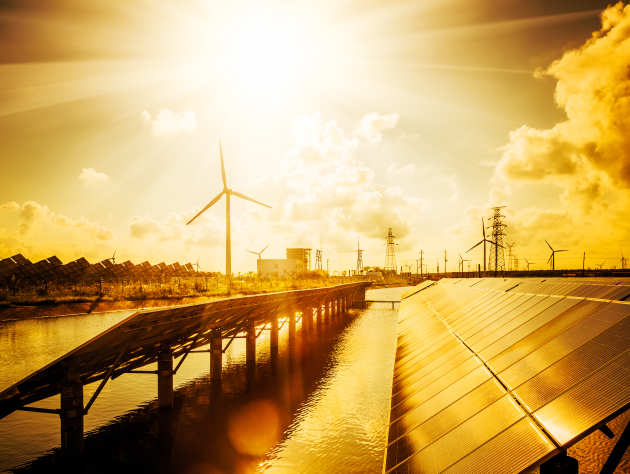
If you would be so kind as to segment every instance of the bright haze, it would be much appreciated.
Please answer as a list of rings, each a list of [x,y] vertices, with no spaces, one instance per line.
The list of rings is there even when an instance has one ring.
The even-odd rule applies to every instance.
[[[271,210],[235,200],[232,211],[233,271],[255,271],[255,257],[245,250],[269,245],[265,258],[283,258],[285,247],[322,247],[333,271],[354,266],[356,242],[360,237],[366,265],[384,265],[387,227],[397,236],[400,265],[413,262],[420,247],[431,266],[446,247],[454,270],[456,255],[481,239],[480,220],[492,205],[507,204],[508,240],[516,241],[516,251],[542,269],[548,256],[545,240],[570,252],[559,255],[557,266],[580,266],[583,250],[593,264],[616,257],[628,243],[630,164],[630,7],[595,1],[438,0],[422,1],[221,2],[201,1],[164,2],[11,0],[0,3],[0,130],[2,166],[0,177],[0,256],[21,252],[33,260],[55,254],[65,260],[85,256],[93,260],[108,258],[116,247],[121,258],[136,261],[197,261],[204,270],[223,270],[225,217],[221,205],[209,210],[190,227],[184,224],[222,188],[217,143],[222,140],[229,185],[273,206]],[[470,255],[476,265],[480,260],[479,248]]]

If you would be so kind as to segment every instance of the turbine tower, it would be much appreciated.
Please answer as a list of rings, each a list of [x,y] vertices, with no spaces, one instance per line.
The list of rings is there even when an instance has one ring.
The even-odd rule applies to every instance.
[[[231,290],[231,245],[230,200],[232,196],[238,197],[242,199],[247,200],[265,207],[272,208],[268,205],[253,199],[239,192],[233,190],[228,187],[227,183],[221,142],[219,140],[219,152],[221,168],[221,174],[223,185],[223,190],[216,196],[200,211],[191,219],[187,223],[187,225],[191,224],[194,220],[219,201],[224,194],[226,198],[226,275],[227,293],[230,294]]]
[[[551,251],[551,253],[547,263],[551,262],[551,267],[552,271],[555,270],[555,253],[561,252],[565,252],[568,250],[564,249],[558,250],[554,250],[548,241],[544,240],[547,244]]]
[[[467,253],[483,243],[483,271],[486,272],[487,270],[486,266],[487,264],[487,260],[486,243],[494,244],[496,243],[486,238],[485,224],[482,216],[482,235],[483,237],[481,241],[480,241],[465,252]]]

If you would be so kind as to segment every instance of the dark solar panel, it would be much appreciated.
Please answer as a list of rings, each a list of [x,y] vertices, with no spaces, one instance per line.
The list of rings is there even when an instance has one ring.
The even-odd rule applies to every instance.
[[[436,284],[407,292],[400,309],[398,325],[398,345],[392,391],[389,437],[385,469],[389,472],[518,472],[565,448],[630,405],[630,305],[617,301],[630,287],[609,280],[523,279],[441,280]]]
[[[134,314],[0,393],[0,418],[22,406],[59,393],[59,384],[65,369],[70,367],[78,373],[84,385],[104,378],[111,368],[113,377],[156,361],[160,344],[165,343],[171,347],[174,358],[191,348],[208,344],[211,331],[220,327],[223,337],[229,337],[242,331],[244,322],[251,321],[258,325],[268,322],[270,318],[291,310],[299,310],[306,304],[314,306],[325,300],[363,290],[369,283],[361,282],[330,287],[256,295],[218,300],[207,303],[188,305],[164,309],[143,310]]]

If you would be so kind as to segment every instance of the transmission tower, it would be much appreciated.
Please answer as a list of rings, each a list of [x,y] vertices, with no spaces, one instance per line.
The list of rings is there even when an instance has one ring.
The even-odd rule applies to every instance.
[[[316,249],[316,253],[315,268],[317,270],[323,270],[322,254],[322,250],[320,249]]]
[[[357,245],[357,256],[356,271],[357,275],[358,275],[362,274],[363,270],[363,254],[364,250],[360,249],[360,242],[358,238]]]
[[[495,273],[499,271],[505,271],[504,244],[503,245],[506,224],[502,221],[505,217],[500,211],[507,206],[497,206],[492,208],[493,214],[490,219],[490,227],[492,234],[492,239],[494,246],[494,253],[491,252],[490,259],[490,268],[494,268]]]
[[[394,240],[395,236],[393,234],[392,228],[389,228],[388,231],[386,249],[386,255],[385,270],[389,270],[395,272],[396,272],[397,268],[396,263],[395,244]]]

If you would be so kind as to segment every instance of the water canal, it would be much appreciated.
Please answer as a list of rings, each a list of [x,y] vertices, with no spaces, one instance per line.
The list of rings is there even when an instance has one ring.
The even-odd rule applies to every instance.
[[[213,391],[208,376],[209,354],[191,354],[175,377],[176,395],[175,410],[162,416],[156,408],[156,376],[140,374],[126,374],[108,384],[85,419],[86,446],[91,472],[102,472],[131,468],[143,471],[183,472],[250,472],[254,470],[273,472],[309,472],[334,472],[343,464],[345,472],[381,472],[396,342],[396,314],[389,305],[374,304],[343,323],[328,326],[305,339],[299,330],[296,350],[290,353],[287,343],[288,330],[286,326],[280,331],[280,356],[276,365],[270,362],[268,336],[265,331],[257,341],[257,375],[255,381],[246,382],[244,339],[236,339],[223,358],[223,386],[220,392]],[[0,325],[0,388],[6,387],[129,315],[130,311],[9,322]],[[59,446],[59,421],[56,415],[16,412],[0,421],[0,470],[12,470],[20,466],[27,472],[48,472],[58,461],[54,448]],[[406,288],[368,290],[368,299],[397,300]],[[57,396],[36,404],[42,407],[57,408],[60,402]],[[89,398],[98,384],[85,386],[85,399]]]

